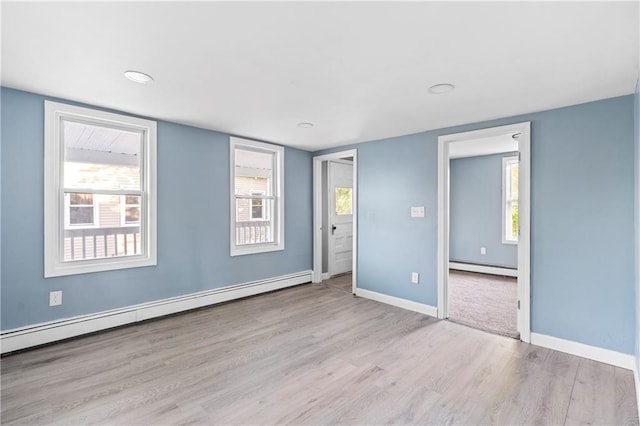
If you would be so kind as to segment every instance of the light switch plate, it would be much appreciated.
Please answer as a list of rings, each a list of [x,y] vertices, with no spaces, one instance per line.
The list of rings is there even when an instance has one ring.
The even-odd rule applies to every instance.
[[[412,205],[411,210],[411,217],[425,217],[425,208],[424,206],[420,206],[414,207]]]

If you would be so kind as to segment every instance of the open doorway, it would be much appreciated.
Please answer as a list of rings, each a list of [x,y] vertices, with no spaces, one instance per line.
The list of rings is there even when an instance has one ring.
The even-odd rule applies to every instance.
[[[322,282],[334,288],[355,294],[357,273],[356,269],[357,237],[357,155],[355,150],[351,150],[314,157],[314,263],[313,282]]]
[[[518,186],[519,156],[518,140],[520,135],[516,132],[483,139],[452,142],[449,146],[449,241],[448,310],[448,320],[488,332],[514,338],[519,338],[517,327],[517,299]]]
[[[439,137],[438,190],[439,204],[438,227],[438,317],[458,322],[487,331],[512,337],[528,342],[530,338],[529,242],[530,228],[529,214],[530,204],[530,122],[517,124]]]

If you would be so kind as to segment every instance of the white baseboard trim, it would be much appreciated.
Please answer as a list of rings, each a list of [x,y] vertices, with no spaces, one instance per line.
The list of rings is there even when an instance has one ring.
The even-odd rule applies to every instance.
[[[356,288],[356,296],[362,297],[408,310],[417,312],[431,316],[437,317],[437,309],[436,307],[416,302],[405,299],[387,295],[380,293],[360,288]]]
[[[608,364],[633,371],[635,370],[635,357],[632,355],[588,345],[547,335],[535,333],[531,332],[531,344],[551,349]]]
[[[149,319],[168,315],[232,300],[306,283],[311,281],[311,270],[302,272],[236,285],[130,306],[89,315],[81,316],[3,331],[0,335],[0,353],[6,353],[69,338]]]
[[[326,280],[330,279],[330,273],[328,272],[321,274],[321,278],[323,281]]]
[[[500,267],[488,266],[455,262],[449,262],[449,268],[455,270],[465,271],[470,272],[475,272],[488,274],[508,276],[513,277],[517,277],[518,272],[517,269],[512,269]]]

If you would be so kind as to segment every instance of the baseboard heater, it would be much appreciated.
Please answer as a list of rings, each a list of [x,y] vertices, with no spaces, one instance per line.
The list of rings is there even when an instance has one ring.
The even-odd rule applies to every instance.
[[[49,343],[124,325],[225,302],[310,282],[312,270],[287,275],[235,285],[139,304],[102,312],[43,323],[7,330],[0,333],[0,353],[4,354],[27,348]]]
[[[471,272],[485,273],[486,274],[500,275],[512,277],[517,277],[518,271],[516,268],[511,268],[495,266],[483,265],[471,263],[457,262],[449,262],[449,269]]]

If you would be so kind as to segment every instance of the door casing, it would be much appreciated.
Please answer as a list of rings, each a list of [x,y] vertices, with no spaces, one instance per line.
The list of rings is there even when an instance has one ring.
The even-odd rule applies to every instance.
[[[438,318],[443,319],[448,318],[448,282],[449,260],[449,182],[450,170],[449,145],[454,142],[467,141],[480,139],[503,135],[511,132],[520,133],[519,142],[520,163],[519,168],[519,227],[520,233],[518,243],[518,299],[519,303],[518,318],[518,329],[521,341],[530,342],[531,329],[530,320],[530,189],[531,163],[531,139],[530,122],[523,122],[514,124],[458,133],[438,136],[438,233],[437,256]]]

